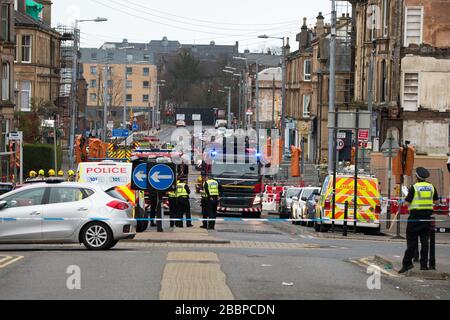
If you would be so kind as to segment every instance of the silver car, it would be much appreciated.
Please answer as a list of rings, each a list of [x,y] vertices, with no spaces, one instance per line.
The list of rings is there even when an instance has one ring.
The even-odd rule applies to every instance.
[[[83,243],[86,248],[92,250],[106,250],[112,248],[122,239],[133,239],[136,234],[136,221],[133,217],[133,207],[113,188],[89,184],[55,181],[50,180],[46,183],[41,183],[29,185],[0,196],[0,244],[62,243]]]

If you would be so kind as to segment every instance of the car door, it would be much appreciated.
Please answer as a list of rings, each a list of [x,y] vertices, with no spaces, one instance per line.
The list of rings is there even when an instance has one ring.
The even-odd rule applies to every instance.
[[[76,187],[62,186],[55,186],[50,188],[49,194],[44,212],[43,230],[42,232],[44,241],[63,240],[71,238],[87,216],[93,205],[90,196],[95,192],[89,189]]]
[[[0,242],[39,242],[42,238],[42,214],[44,209],[43,200],[46,189],[48,189],[43,187],[24,190],[2,198],[1,200],[6,202],[6,206],[0,210]]]

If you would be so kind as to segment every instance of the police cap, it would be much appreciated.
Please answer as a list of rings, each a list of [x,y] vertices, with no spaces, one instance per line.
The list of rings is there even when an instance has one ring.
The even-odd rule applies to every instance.
[[[430,176],[430,172],[426,169],[422,167],[420,167],[416,169],[416,175],[418,179],[424,180],[429,178]]]

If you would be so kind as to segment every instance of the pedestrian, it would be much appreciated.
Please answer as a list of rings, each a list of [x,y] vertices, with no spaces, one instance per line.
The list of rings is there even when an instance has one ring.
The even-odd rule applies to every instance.
[[[206,176],[203,172],[201,178],[200,184],[201,182],[200,189],[201,199],[202,219],[202,224],[201,228],[206,229],[208,229],[208,220],[207,222],[208,216],[208,200],[207,195],[204,188],[204,183],[207,181]]]
[[[153,227],[157,227],[157,225],[155,221],[156,217],[156,210],[158,210],[158,198],[156,193],[150,193],[148,196],[150,204],[150,226]]]
[[[219,196],[221,192],[221,187],[216,180],[210,178],[205,181],[203,185],[203,188],[206,195],[207,211],[208,219],[207,230],[214,230],[217,216],[217,209],[219,202]]]
[[[169,204],[170,223],[170,227],[173,228],[175,225],[175,220],[177,216],[177,195],[175,191],[170,191],[167,193]]]
[[[431,184],[426,181],[430,176],[429,171],[422,167],[416,169],[416,174],[418,182],[411,187],[405,200],[406,204],[409,206],[410,214],[408,221],[406,233],[407,239],[407,249],[404,256],[402,269],[398,272],[401,274],[406,272],[414,267],[413,263],[413,259],[418,248],[418,238],[420,238],[421,246],[420,258],[421,270],[429,270],[428,265],[429,242],[431,223],[431,217],[433,213],[434,204],[438,204],[438,194],[436,188]]]
[[[183,228],[183,219],[184,214],[186,217],[186,225],[189,229],[189,227],[193,227],[191,217],[190,207],[189,196],[191,192],[189,187],[187,183],[187,178],[181,178],[177,183],[177,189],[176,193],[177,197],[177,204],[178,218],[182,220],[177,221],[176,227]]]

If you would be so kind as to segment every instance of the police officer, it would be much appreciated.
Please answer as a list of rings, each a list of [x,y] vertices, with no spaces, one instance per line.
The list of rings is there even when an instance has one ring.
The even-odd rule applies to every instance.
[[[430,220],[433,213],[434,204],[437,204],[438,200],[438,194],[435,187],[426,181],[430,175],[429,171],[424,168],[420,167],[416,169],[416,174],[418,182],[409,189],[409,193],[405,199],[406,204],[409,206],[410,214],[406,232],[407,236],[407,249],[404,256],[402,269],[398,272],[402,274],[413,268],[413,260],[416,250],[418,250],[418,238],[420,238],[421,246],[421,257],[420,262],[421,266],[421,270],[428,270],[428,259],[429,245],[430,227],[431,223]]]
[[[173,220],[177,218],[177,193],[174,191],[170,191],[167,193],[169,204],[170,222],[170,226],[172,229],[175,225],[175,220]]]
[[[157,224],[155,223],[156,215],[156,210],[158,210],[158,199],[156,193],[149,193],[148,197],[150,204],[150,217],[151,221],[150,226],[153,227],[157,227]]]
[[[51,169],[48,171],[48,176],[51,177],[55,177],[56,175],[56,174],[55,170]]]
[[[64,172],[61,170],[59,170],[57,175],[59,176],[57,177],[64,178]]]
[[[206,195],[206,199],[208,219],[208,224],[207,226],[208,230],[215,230],[215,225],[217,214],[217,210],[219,199],[219,195],[221,191],[221,187],[217,181],[213,179],[208,179],[203,183],[203,188]]]
[[[181,178],[177,184],[177,189],[176,193],[177,197],[177,207],[178,215],[179,219],[183,219],[183,215],[185,215],[187,220],[186,224],[188,228],[193,227],[191,219],[189,196],[191,192],[189,187],[187,183],[187,178]],[[183,221],[177,221],[176,227],[183,228]]]
[[[200,183],[201,183],[200,187],[201,201],[202,217],[203,221],[201,228],[206,229],[208,229],[208,220],[207,222],[208,216],[208,200],[207,195],[204,189],[204,183],[207,181],[205,173],[202,173],[201,179]]]

